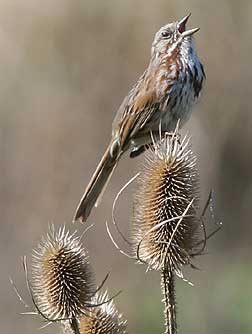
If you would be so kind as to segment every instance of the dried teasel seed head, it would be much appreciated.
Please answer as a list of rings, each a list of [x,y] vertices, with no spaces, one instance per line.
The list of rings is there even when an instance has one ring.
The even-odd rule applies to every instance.
[[[119,313],[116,308],[113,301],[108,301],[108,295],[106,291],[103,295],[95,295],[92,300],[92,304],[94,307],[90,308],[86,314],[81,316],[78,320],[79,332],[81,334],[126,334],[126,322]],[[75,334],[68,321],[63,321],[63,334]]]
[[[190,263],[190,254],[196,242],[196,236],[198,224],[195,207],[197,209],[199,198],[198,175],[196,167],[196,158],[190,148],[189,141],[186,137],[182,140],[177,132],[172,135],[166,134],[164,138],[158,143],[154,143],[153,148],[148,150],[146,154],[146,158],[139,178],[137,191],[135,196],[133,218],[133,236],[134,250],[137,254],[139,259],[147,263],[150,268],[158,270],[163,269],[166,264],[179,273],[181,265]]]
[[[126,333],[126,321],[123,319],[121,314],[116,309],[113,301],[106,302],[108,299],[108,295],[106,292],[101,296],[95,296],[92,302],[95,306],[97,304],[101,305],[90,309],[88,314],[81,317],[80,320],[80,334],[122,334]]]
[[[41,241],[34,251],[32,265],[32,280],[31,285],[34,301],[42,315],[51,320],[55,320],[75,318],[83,314],[85,310],[85,305],[90,303],[91,299],[95,292],[95,287],[94,279],[88,259],[87,253],[82,246],[80,241],[80,237],[76,236],[76,232],[72,234],[63,227],[56,231],[52,224],[48,233]]]

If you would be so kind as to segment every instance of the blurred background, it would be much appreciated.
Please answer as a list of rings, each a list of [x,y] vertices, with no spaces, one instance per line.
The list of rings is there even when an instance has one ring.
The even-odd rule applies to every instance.
[[[252,290],[251,285],[252,263],[252,226],[251,222],[252,172],[252,121],[250,101],[252,94],[252,72],[251,68],[252,4],[250,0],[237,1],[233,0],[175,0],[118,0],[100,1],[45,0],[41,2],[29,0],[0,0],[0,146],[1,150],[0,209],[1,213],[0,236],[0,323],[1,333],[34,333],[43,323],[38,317],[19,315],[25,310],[10,286],[9,275],[13,278],[19,291],[28,304],[32,304],[27,291],[21,260],[22,255],[29,255],[47,229],[51,221],[58,225],[66,223],[71,230],[77,228],[81,234],[85,226],[70,223],[81,195],[109,140],[113,116],[127,92],[148,64],[151,44],[154,34],[161,26],[192,12],[189,27],[201,27],[196,36],[197,49],[207,74],[207,80],[201,100],[183,131],[192,134],[193,149],[197,155],[201,179],[202,204],[206,199],[210,189],[214,189],[215,217],[223,222],[223,229],[208,242],[207,254],[194,262],[201,270],[186,269],[184,276],[195,284],[193,288],[181,280],[177,281],[178,320],[180,333],[229,333],[252,333]],[[128,333],[163,333],[163,310],[159,286],[159,274],[152,272],[146,274],[144,266],[137,265],[117,252],[106,233],[105,221],[111,222],[111,205],[117,192],[137,170],[142,159],[131,160],[125,155],[116,171],[99,208],[94,210],[88,222],[95,224],[84,240],[99,282],[110,269],[112,273],[106,285],[111,296],[119,290],[124,292],[114,301],[128,320]],[[124,194],[116,210],[117,219],[125,234],[130,232],[132,186]],[[53,325],[43,330],[44,333],[59,333]],[[209,229],[214,228],[214,221],[209,218]],[[119,240],[120,246],[127,251],[127,246]]]

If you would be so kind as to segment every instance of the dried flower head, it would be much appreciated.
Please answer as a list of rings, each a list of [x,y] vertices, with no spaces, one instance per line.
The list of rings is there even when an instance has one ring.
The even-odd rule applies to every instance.
[[[78,320],[79,334],[126,334],[126,322],[119,313],[115,307],[113,301],[108,299],[108,295],[106,291],[103,295],[95,295],[92,300],[92,304],[97,306],[90,308],[87,314],[82,316]],[[75,334],[75,333],[69,322],[70,321],[63,321],[63,333],[66,334]]]
[[[82,315],[85,310],[86,305],[89,304],[95,292],[94,283],[94,279],[86,252],[83,248],[80,242],[80,237],[76,236],[75,233],[71,234],[62,227],[57,232],[52,224],[46,237],[42,239],[33,255],[32,276],[32,290],[37,307],[44,316],[50,320],[71,319]]]
[[[108,299],[108,294],[106,293],[101,296],[95,296],[93,299],[93,304],[101,305],[90,309],[89,314],[80,318],[80,322],[79,326],[80,330],[80,334],[121,334],[126,333],[126,322],[119,313],[115,307],[113,301],[106,302]]]
[[[145,262],[153,269],[160,270],[166,265],[170,266],[172,270],[179,271],[180,265],[190,263],[190,253],[194,247],[196,239],[196,232],[198,225],[195,208],[197,207],[199,199],[198,176],[196,165],[196,159],[189,146],[189,141],[186,137],[181,141],[177,132],[171,136],[168,134],[158,143],[154,143],[154,147],[147,152],[145,162],[140,175],[135,201],[133,217],[134,230],[133,235],[134,247],[139,259]]]

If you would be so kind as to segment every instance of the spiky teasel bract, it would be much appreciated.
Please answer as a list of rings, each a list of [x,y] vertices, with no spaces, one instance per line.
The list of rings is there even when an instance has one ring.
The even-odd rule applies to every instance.
[[[139,177],[138,187],[135,198],[133,218],[133,223],[134,229],[133,233],[134,247],[139,259],[147,263],[150,268],[158,270],[163,269],[164,265],[168,265],[173,270],[179,272],[179,266],[190,262],[190,253],[195,246],[198,221],[195,210],[198,204],[199,198],[198,175],[196,167],[196,159],[189,145],[189,141],[186,137],[181,141],[180,137],[176,131],[173,135],[166,134],[160,142],[154,143],[153,148],[148,150],[144,164]]]
[[[90,302],[95,292],[94,279],[88,259],[87,253],[81,245],[80,238],[74,233],[72,234],[63,227],[56,231],[52,224],[48,233],[41,241],[34,252],[32,266],[32,277],[31,288],[36,305],[41,314],[49,320],[74,319],[85,313],[86,307]]]
[[[116,308],[113,300],[107,301],[109,300],[107,292],[102,295],[97,294],[92,298],[92,303],[97,306],[90,308],[87,314],[82,316],[78,319],[79,329],[80,334],[126,334],[126,322]],[[74,333],[71,327],[68,322],[63,322],[63,334],[72,334]]]

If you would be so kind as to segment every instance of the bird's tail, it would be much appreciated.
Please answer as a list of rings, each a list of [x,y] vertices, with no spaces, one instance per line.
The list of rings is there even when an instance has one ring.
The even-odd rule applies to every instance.
[[[82,197],[78,206],[75,214],[74,221],[80,219],[81,222],[85,222],[90,214],[93,207],[98,205],[115,168],[119,159],[120,155],[112,151],[114,150],[113,146],[115,142],[111,141],[96,169]]]

